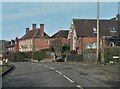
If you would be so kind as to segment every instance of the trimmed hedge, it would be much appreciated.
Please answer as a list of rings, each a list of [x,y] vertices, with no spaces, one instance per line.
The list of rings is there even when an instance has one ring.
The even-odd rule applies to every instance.
[[[119,62],[120,56],[120,47],[105,47],[107,48],[102,48],[101,56],[102,58],[102,62],[107,63],[109,63],[111,61]],[[119,56],[119,59],[114,59],[113,56]]]

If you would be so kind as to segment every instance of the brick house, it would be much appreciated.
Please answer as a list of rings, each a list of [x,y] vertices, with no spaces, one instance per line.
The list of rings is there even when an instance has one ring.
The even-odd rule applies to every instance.
[[[31,30],[28,28],[26,28],[26,33],[19,41],[19,51],[23,52],[32,51],[36,51],[44,49],[48,49],[49,47],[49,35],[44,32],[44,24],[40,24],[40,27],[38,28],[36,28],[36,24],[32,24],[32,29]]]
[[[70,30],[61,30],[59,31],[50,37],[52,41],[53,40],[58,39],[58,38],[61,39],[62,44],[66,44],[67,43],[67,39],[69,31]]]
[[[50,46],[53,46],[56,50],[57,52],[56,53],[57,55],[61,55],[61,51],[60,53],[61,49],[61,48],[63,45],[67,45],[68,43],[67,39],[68,37],[69,30],[61,30],[55,33],[55,34],[50,37]]]
[[[19,51],[19,40],[17,36],[15,39],[16,40],[13,40],[9,41],[6,47],[7,49],[7,51],[14,52]]]
[[[97,30],[97,20],[95,19],[72,19],[72,20],[68,36],[69,41],[70,45],[70,50],[74,50],[78,52],[78,53],[82,53],[87,49],[92,49],[96,50],[96,46],[97,38],[96,40]],[[110,37],[113,36],[120,36],[120,29],[118,23],[119,25],[119,16],[116,16],[116,19],[100,19],[100,45],[109,46],[111,44],[115,45],[115,43],[111,42],[111,43],[106,41],[105,39]]]

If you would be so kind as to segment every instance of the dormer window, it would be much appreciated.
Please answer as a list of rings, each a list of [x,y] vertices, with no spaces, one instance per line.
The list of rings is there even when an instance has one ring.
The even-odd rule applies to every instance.
[[[109,30],[110,28],[110,32],[116,32],[116,31],[115,27],[110,27]]]
[[[95,27],[92,29],[94,33],[97,33],[97,29]]]

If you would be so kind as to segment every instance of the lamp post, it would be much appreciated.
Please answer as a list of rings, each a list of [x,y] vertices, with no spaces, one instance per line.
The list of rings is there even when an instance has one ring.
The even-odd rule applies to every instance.
[[[97,56],[96,54],[97,58],[97,64],[99,61],[99,55],[100,57],[99,52],[99,46],[100,42],[99,37],[99,0],[97,0]]]

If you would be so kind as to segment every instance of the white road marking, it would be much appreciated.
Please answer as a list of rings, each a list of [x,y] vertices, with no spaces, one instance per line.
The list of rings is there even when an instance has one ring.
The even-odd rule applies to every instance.
[[[47,65],[43,65],[45,67],[49,67]]]
[[[72,83],[74,83],[74,81],[69,78],[65,75],[62,76]]]
[[[39,64],[37,65],[41,65],[43,64]]]
[[[78,88],[83,89],[83,87],[79,85],[76,85]]]
[[[63,74],[59,71],[57,70],[56,70],[52,67],[46,66],[48,65],[43,65],[44,67],[48,67],[61,75]],[[65,75],[63,75],[63,77],[72,83],[76,83],[75,82]],[[79,88],[81,89],[84,89],[82,86],[78,85],[75,86]],[[37,65],[41,65],[43,64],[39,64]]]
[[[58,73],[61,75],[63,74],[59,71],[57,70],[56,70],[54,71]]]
[[[54,68],[50,67],[49,66],[50,69],[55,70]]]

